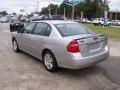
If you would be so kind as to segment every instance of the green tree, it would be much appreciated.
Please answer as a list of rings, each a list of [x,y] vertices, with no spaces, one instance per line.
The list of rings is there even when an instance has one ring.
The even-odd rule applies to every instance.
[[[40,13],[41,14],[48,14],[49,10],[48,12],[48,7],[44,7],[44,9],[43,7]]]
[[[65,13],[66,17],[70,17],[71,16],[72,8],[69,4],[69,2],[68,2],[65,0],[64,0],[60,6],[59,9],[59,14],[63,15],[64,13],[64,9],[65,11]]]
[[[84,17],[89,19],[97,17],[101,17],[104,11],[108,11],[109,9],[108,3],[107,5],[103,0],[85,0],[81,2],[75,6],[75,15],[79,15],[81,13],[79,12],[84,12]]]
[[[106,4],[106,0],[83,0],[76,5],[75,6],[75,11],[74,13],[75,17],[79,16],[80,18],[80,12],[83,12],[84,14],[84,18],[88,18],[89,19],[103,16],[104,11],[108,11],[109,9],[109,7],[107,3]],[[67,18],[68,16],[68,18],[72,16],[72,6],[70,4],[69,0],[63,0],[63,1],[60,5],[60,6],[52,4],[50,5],[51,9],[51,14],[57,14],[55,13],[62,15],[64,14],[64,8],[65,10],[65,14]],[[42,8],[42,12],[41,10],[40,14],[48,14],[49,12],[49,6]]]
[[[58,11],[59,9],[58,5],[50,4],[51,14],[54,15],[52,14],[56,14],[60,11]],[[41,12],[39,13],[42,14],[49,14],[49,5],[46,7],[42,8]]]

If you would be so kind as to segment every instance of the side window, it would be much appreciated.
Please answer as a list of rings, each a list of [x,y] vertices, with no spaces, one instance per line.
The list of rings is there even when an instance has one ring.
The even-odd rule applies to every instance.
[[[33,33],[34,34],[39,35],[43,35],[44,37],[45,31],[46,30],[48,25],[44,23],[37,23],[37,24]]]
[[[32,23],[28,25],[23,29],[23,33],[31,34],[32,31],[35,24],[36,23]]]
[[[51,31],[51,26],[50,28],[49,24],[45,32],[45,36],[49,36]]]

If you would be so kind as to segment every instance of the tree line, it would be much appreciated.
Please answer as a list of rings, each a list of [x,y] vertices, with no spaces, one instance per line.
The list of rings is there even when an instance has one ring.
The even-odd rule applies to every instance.
[[[89,18],[87,19],[102,17],[104,13],[104,11],[108,11],[109,10],[109,6],[107,2],[107,0],[82,0],[82,1],[76,4],[74,8],[75,11],[74,12],[75,17],[80,17],[81,12],[85,13],[84,14],[84,18]],[[65,10],[65,14],[67,18],[71,18],[72,14],[72,6],[69,4],[64,2],[67,0],[64,0],[60,5],[50,4],[51,12],[52,16],[53,14],[56,15],[62,15],[64,14],[64,10]],[[49,5],[46,7],[42,8],[41,12],[39,13],[42,14],[48,14],[49,10]]]

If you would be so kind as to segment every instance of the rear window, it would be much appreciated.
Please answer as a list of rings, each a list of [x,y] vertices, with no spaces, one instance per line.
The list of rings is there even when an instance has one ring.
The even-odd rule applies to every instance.
[[[59,32],[63,37],[70,36],[83,34],[87,34],[91,33],[89,29],[88,29],[84,26],[78,23],[63,23],[61,24],[57,24],[55,25]]]
[[[62,20],[65,19],[61,16],[52,16],[52,19],[55,20]]]

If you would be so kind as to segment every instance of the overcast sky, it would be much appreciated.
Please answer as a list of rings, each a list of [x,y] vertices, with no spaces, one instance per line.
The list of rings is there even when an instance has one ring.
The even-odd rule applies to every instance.
[[[9,13],[12,12],[18,12],[21,10],[19,9],[24,9],[28,12],[31,12],[35,10],[35,6],[37,3],[38,1],[39,3],[39,9],[41,9],[43,7],[47,6],[49,4],[49,0],[0,0],[0,11],[5,10],[9,12]],[[120,0],[108,0],[110,1],[109,6],[110,4],[110,10],[119,10],[120,12]],[[58,4],[57,2],[54,2],[51,0],[52,1],[52,4],[53,3]],[[56,0],[59,1],[63,1],[61,0]]]

